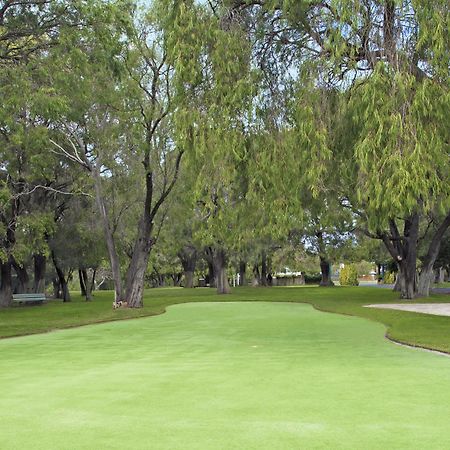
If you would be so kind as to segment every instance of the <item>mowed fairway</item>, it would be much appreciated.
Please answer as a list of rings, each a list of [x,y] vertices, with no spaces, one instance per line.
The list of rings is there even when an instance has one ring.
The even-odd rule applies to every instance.
[[[172,306],[165,314],[155,317],[110,323],[0,341],[0,446],[1,450],[18,449],[271,449],[450,449],[450,358],[421,351],[403,348],[386,341],[384,326],[364,319],[320,312],[306,304],[253,302],[249,303],[196,303]]]

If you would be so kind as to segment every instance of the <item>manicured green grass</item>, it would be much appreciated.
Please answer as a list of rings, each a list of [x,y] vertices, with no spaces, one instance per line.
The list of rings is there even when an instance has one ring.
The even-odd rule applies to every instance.
[[[309,303],[319,310],[363,317],[382,323],[386,326],[388,337],[412,345],[450,352],[450,317],[442,317],[401,311],[364,308],[364,304],[399,302],[398,294],[389,290],[370,287],[345,288],[341,287],[329,288],[305,287],[281,288],[236,288],[230,296],[217,296],[214,290],[205,288],[192,290],[178,289],[153,289],[145,292],[145,307],[138,310],[126,309],[114,311],[112,307],[112,292],[96,292],[94,301],[87,303],[74,294],[74,302],[64,304],[59,301],[51,301],[43,306],[19,307],[7,310],[0,310],[0,337],[5,337],[36,333],[99,322],[159,314],[163,312],[167,306],[179,303],[213,301],[251,301],[302,302]],[[450,295],[435,295],[426,300],[432,302],[450,302]]]
[[[257,302],[215,303],[192,303],[170,307],[166,314],[137,320],[122,321],[0,341],[0,411],[0,449],[59,449],[184,449],[271,449],[450,449],[450,358],[397,346],[384,339],[384,325],[358,318],[320,312],[305,304]],[[280,301],[290,296],[314,298],[326,308],[333,294],[342,305],[341,312],[357,309],[359,291],[306,289],[274,289],[271,295]],[[159,306],[189,297],[181,291],[159,291]],[[225,299],[269,298],[269,290],[244,290]],[[217,299],[203,289],[197,293],[197,300]],[[65,309],[86,307],[96,311],[93,305],[74,305]]]

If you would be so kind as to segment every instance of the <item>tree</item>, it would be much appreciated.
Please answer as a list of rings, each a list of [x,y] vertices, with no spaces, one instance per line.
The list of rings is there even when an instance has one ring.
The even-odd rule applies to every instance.
[[[448,49],[445,32],[448,10],[445,2],[438,1],[432,9],[427,2],[397,2],[388,0],[381,2],[264,2],[260,3],[234,2],[237,7],[262,8],[290,26],[275,31],[277,38],[288,46],[302,50],[303,73],[308,73],[310,86],[319,86],[328,91],[327,98],[337,87],[339,102],[334,122],[341,125],[330,133],[320,125],[324,121],[312,115],[298,130],[304,135],[305,127],[316,129],[317,133],[309,133],[310,142],[323,142],[321,147],[333,162],[332,170],[341,174],[341,197],[360,217],[360,223],[371,236],[381,239],[398,265],[403,299],[428,294],[429,277],[443,234],[450,224],[449,205],[449,187],[448,130],[444,119],[448,114]],[[417,247],[422,221],[431,214],[437,223],[416,285]],[[308,168],[323,168],[323,159],[317,154]],[[317,179],[323,185],[330,174],[328,169]],[[317,111],[313,94],[310,108]],[[443,215],[438,223],[438,211]]]

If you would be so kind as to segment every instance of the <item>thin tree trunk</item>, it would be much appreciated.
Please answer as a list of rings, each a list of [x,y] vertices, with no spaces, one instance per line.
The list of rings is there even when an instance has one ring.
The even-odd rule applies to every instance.
[[[245,286],[246,284],[246,262],[244,261],[240,261],[239,266],[239,282],[240,286]]]
[[[12,304],[12,268],[11,261],[9,260],[5,262],[0,261],[0,273],[1,277],[0,284],[0,307],[10,307]]]
[[[261,277],[258,263],[253,266],[253,274],[252,287],[256,287],[259,286]]]
[[[110,225],[109,218],[101,187],[101,180],[98,168],[93,168],[92,172],[94,182],[96,202],[101,216],[106,244],[113,278],[115,294],[115,302],[123,301],[123,293],[119,259],[117,252],[113,233]]]
[[[90,282],[87,271],[86,269],[79,269],[79,275],[80,285],[81,295],[85,297],[86,301],[91,301],[92,299],[92,294],[93,284]]]
[[[267,274],[267,257],[265,252],[263,251],[261,254],[261,272],[260,279],[259,281],[261,286],[266,286],[268,285]]]
[[[34,293],[45,293],[45,284],[46,266],[47,258],[43,255],[35,254],[33,260],[34,258],[34,285],[33,287]]]
[[[78,272],[80,286],[80,290],[81,296],[86,297],[86,287],[84,275],[82,272],[82,269],[79,269]]]
[[[52,258],[55,269],[57,276],[60,288],[61,297],[64,303],[65,302],[70,302],[71,300],[70,293],[68,287],[68,281],[61,267],[60,267],[53,251],[52,252]]]
[[[214,264],[214,256],[213,258],[214,249],[211,247],[206,247],[204,252],[204,256],[208,266],[208,273],[207,277],[208,279],[209,287],[214,288],[216,287],[216,276]]]
[[[93,269],[91,281],[91,294],[96,288],[96,277],[97,269]]]

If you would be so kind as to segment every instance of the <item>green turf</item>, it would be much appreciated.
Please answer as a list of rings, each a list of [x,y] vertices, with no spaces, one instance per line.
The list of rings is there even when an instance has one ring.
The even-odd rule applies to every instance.
[[[287,303],[216,303],[189,303],[171,307],[165,315],[137,320],[122,321],[0,341],[0,412],[0,449],[11,449],[247,449],[450,449],[450,358],[397,346],[384,339],[384,325],[358,318],[320,312],[307,305]]]
[[[370,287],[345,288],[341,287],[329,288],[305,287],[281,288],[236,288],[230,296],[216,296],[214,289],[148,289],[145,294],[145,307],[137,310],[129,309],[114,311],[112,307],[113,292],[96,292],[94,301],[87,303],[74,294],[74,302],[64,304],[59,301],[51,301],[43,306],[22,307],[0,310],[0,337],[37,333],[91,323],[158,314],[164,311],[167,306],[178,303],[213,301],[247,301],[306,302],[321,310],[365,317],[384,324],[390,337],[404,343],[450,352],[450,317],[442,317],[401,311],[364,308],[363,305],[371,303],[390,303],[399,301],[398,294],[389,290]],[[450,295],[435,295],[424,301],[439,302],[450,302]],[[423,302],[424,298],[417,301]]]

